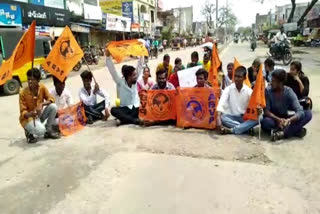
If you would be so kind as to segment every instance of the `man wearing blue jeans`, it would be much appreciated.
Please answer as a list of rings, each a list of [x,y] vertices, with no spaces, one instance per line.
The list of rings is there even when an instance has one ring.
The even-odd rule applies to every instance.
[[[224,89],[217,108],[217,128],[221,134],[234,134],[238,135],[250,132],[253,133],[253,129],[258,123],[258,121],[248,120],[244,122],[243,117],[249,102],[253,90],[243,83],[246,78],[247,72],[246,68],[240,65],[235,71],[235,77],[234,83]]]

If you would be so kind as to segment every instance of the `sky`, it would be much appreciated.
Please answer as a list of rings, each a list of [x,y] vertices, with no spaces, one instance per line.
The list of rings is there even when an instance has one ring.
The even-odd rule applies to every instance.
[[[237,17],[239,21],[237,26],[251,26],[251,24],[255,22],[256,13],[267,14],[271,9],[273,13],[276,5],[279,6],[287,4],[291,4],[291,0],[264,0],[263,5],[256,0],[218,0],[218,7],[225,6],[227,1],[231,7],[234,13]],[[162,0],[164,8],[165,9],[193,6],[193,11],[194,21],[198,21],[205,20],[201,14],[201,9],[207,0]],[[308,2],[308,0],[297,0],[296,3],[304,2]],[[215,4],[217,0],[209,0],[209,2]]]

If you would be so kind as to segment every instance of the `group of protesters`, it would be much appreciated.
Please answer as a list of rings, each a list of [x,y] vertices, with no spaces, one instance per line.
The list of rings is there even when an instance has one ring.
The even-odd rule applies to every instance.
[[[243,83],[248,76],[253,88],[262,62],[258,59],[254,60],[251,67],[238,66],[235,70],[233,63],[228,63],[225,75],[221,65],[219,73],[219,83],[221,94],[216,111],[216,128],[220,134],[247,134],[254,135],[254,127],[261,123],[262,129],[270,134],[273,141],[295,136],[303,138],[307,132],[304,126],[312,119],[312,102],[309,96],[309,79],[303,72],[301,62],[293,61],[290,66],[290,72],[286,72],[284,69],[276,67],[273,59],[269,58],[264,61],[263,75],[266,86],[265,94],[266,108],[257,107],[260,117],[256,120],[244,120],[243,116],[246,111],[253,89]],[[197,84],[193,87],[202,88],[208,88],[213,87],[208,80],[211,64],[211,53],[205,52],[203,56],[203,61],[199,61],[199,55],[196,51],[191,54],[191,62],[184,66],[180,58],[175,58],[173,67],[170,63],[170,56],[165,54],[162,62],[156,67],[156,82],[152,81],[150,68],[144,64],[144,57],[139,58],[137,67],[126,65],[122,66],[121,72],[116,71],[110,52],[106,48],[106,66],[116,84],[118,97],[120,101],[118,105],[111,107],[110,97],[106,91],[102,89],[96,81],[91,71],[86,70],[81,73],[81,78],[84,86],[79,90],[79,99],[83,103],[88,125],[98,120],[108,120],[111,115],[118,120],[118,125],[133,124],[144,126],[154,125],[154,121],[147,121],[139,118],[139,111],[140,101],[139,92],[147,90],[174,90],[180,87],[178,73],[184,71],[184,69],[202,65],[195,73]],[[40,81],[40,71],[36,68],[32,68],[27,72],[28,86],[20,92],[20,122],[25,131],[28,143],[36,143],[39,136],[54,139],[60,138],[57,115],[58,111],[74,104],[70,91],[65,86],[65,79],[63,83],[53,76],[54,89],[48,90]],[[99,96],[103,101],[97,102]]]

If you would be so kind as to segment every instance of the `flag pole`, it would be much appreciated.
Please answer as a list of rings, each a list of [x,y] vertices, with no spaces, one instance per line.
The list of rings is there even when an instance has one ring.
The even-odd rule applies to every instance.
[[[86,65],[87,65],[89,71],[92,73],[92,72],[84,56],[83,59],[84,60]],[[97,84],[96,80],[93,74],[92,74],[94,82],[96,83],[94,84]]]

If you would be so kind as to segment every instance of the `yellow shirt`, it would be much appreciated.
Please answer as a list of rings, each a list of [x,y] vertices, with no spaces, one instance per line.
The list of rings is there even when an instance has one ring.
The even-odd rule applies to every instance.
[[[172,73],[172,70],[173,68],[171,64],[169,64],[168,75],[168,79]],[[163,69],[164,69],[164,67],[163,63],[162,63],[158,64],[158,65],[156,69],[156,71]]]
[[[30,118],[27,119],[24,117],[26,113],[33,111],[35,111],[36,107],[45,101],[51,101],[53,104],[55,101],[51,94],[49,93],[47,89],[43,84],[39,84],[38,94],[39,95],[35,97],[35,101],[33,98],[34,98],[28,86],[27,88],[26,88],[21,91],[19,95],[20,115],[19,121],[23,128],[30,121],[34,119],[30,117]]]
[[[204,64],[204,63],[202,60],[201,62],[203,66],[204,69],[208,72],[210,72],[211,65],[211,61],[210,60],[206,63],[208,64]]]

